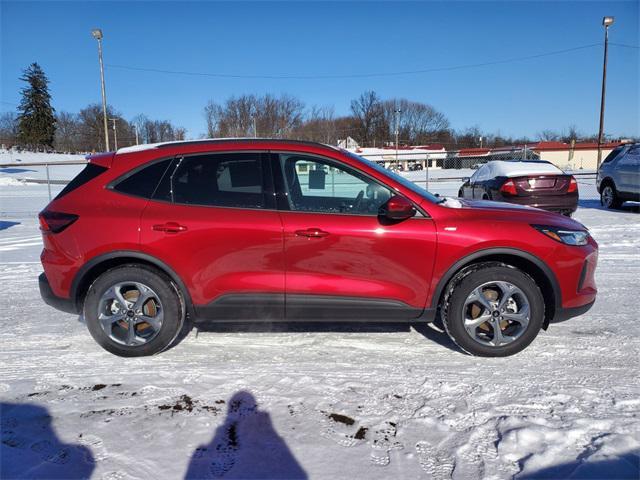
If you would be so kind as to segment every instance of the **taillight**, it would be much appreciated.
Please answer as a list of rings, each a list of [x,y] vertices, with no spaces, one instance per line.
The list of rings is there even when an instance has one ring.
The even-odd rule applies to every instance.
[[[40,227],[43,232],[60,233],[72,224],[79,218],[78,215],[45,210],[39,214],[39,219]]]
[[[504,183],[503,184],[500,189],[500,192],[507,195],[513,195],[513,196],[517,195],[517,191],[516,186],[513,180],[509,179]]]
[[[576,180],[575,177],[571,176],[570,179],[570,183],[567,192],[569,193],[576,192],[578,189],[578,185]]]

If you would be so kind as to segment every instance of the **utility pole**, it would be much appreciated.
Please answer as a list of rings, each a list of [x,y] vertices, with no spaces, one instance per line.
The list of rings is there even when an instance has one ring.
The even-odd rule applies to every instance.
[[[399,145],[399,115],[402,111],[400,109],[396,107],[395,112],[395,135],[396,157],[396,169],[398,169],[399,165],[398,153]]]
[[[255,115],[256,114],[252,115],[253,127],[254,138],[257,138],[257,126],[256,117]]]
[[[113,119],[109,119],[113,122],[114,142],[114,147],[117,152],[118,147],[117,136],[117,132],[116,125],[117,119],[115,118],[111,118]]]
[[[110,151],[109,144],[108,126],[107,115],[107,105],[105,83],[103,62],[102,43],[103,34],[101,29],[92,29],[92,35],[98,42],[98,50],[100,70],[101,82],[102,105],[103,111],[103,118],[105,141],[105,151]]]
[[[599,126],[598,143],[597,166],[599,168],[602,156],[602,149],[604,126],[605,100],[606,90],[606,77],[608,53],[608,29],[614,22],[614,17],[606,16],[603,19],[602,24],[605,29],[604,54],[603,66],[602,87],[601,96],[600,115]]]
[[[139,145],[139,139],[138,128],[136,124],[134,124],[134,128],[135,134],[136,145]]]

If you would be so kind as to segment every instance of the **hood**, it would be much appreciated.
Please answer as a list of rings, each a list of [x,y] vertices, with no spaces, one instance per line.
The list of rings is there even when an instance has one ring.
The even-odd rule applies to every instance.
[[[485,219],[488,221],[517,221],[526,223],[553,226],[574,230],[588,230],[584,225],[570,218],[560,214],[528,206],[485,200],[471,200],[459,198],[445,198],[440,206],[457,211],[459,215],[465,217],[469,216],[475,219]]]

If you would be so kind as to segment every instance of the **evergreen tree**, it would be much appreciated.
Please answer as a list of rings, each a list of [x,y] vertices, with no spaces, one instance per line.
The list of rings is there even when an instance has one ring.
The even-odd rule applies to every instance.
[[[49,81],[41,67],[37,63],[33,63],[24,71],[21,79],[29,84],[22,90],[22,99],[18,109],[18,139],[19,143],[29,148],[40,149],[52,148],[53,144],[56,124],[55,111],[51,105],[51,98],[48,88]]]

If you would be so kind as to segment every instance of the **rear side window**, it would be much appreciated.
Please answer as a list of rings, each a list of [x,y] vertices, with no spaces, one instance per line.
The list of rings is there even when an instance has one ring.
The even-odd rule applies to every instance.
[[[608,163],[618,156],[618,154],[625,148],[622,146],[620,146],[611,151],[603,161],[602,164]]]
[[[140,169],[134,171],[116,184],[113,189],[120,192],[145,198],[151,198],[166,171],[171,163],[172,159],[166,159],[161,161],[155,162]]]
[[[246,208],[266,208],[266,203],[261,154],[257,153],[225,153],[223,154],[209,154],[186,157],[180,160],[176,169],[171,176],[170,180],[173,202],[181,204]]]
[[[73,191],[92,180],[107,170],[107,168],[99,165],[89,163],[85,167],[73,180],[66,185],[63,189],[54,199],[58,199],[64,196]]]

